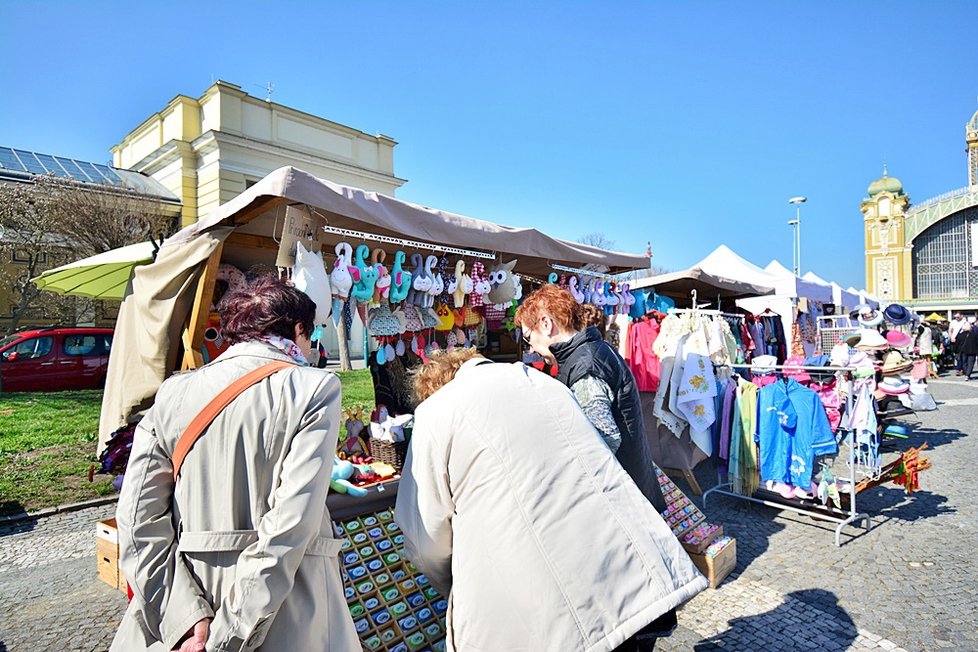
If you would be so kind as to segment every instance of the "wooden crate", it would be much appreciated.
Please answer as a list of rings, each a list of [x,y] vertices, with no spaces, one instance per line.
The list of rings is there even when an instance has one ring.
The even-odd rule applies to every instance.
[[[709,581],[709,586],[714,589],[736,568],[736,540],[732,538],[717,556],[690,553],[693,562]]]
[[[96,537],[97,571],[99,579],[111,586],[123,592],[128,591],[124,575],[119,567],[119,546],[118,531],[115,518],[99,521],[96,525]]]

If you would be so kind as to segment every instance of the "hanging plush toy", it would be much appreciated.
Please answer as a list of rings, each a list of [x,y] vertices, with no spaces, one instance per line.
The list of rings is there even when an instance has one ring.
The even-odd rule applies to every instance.
[[[585,302],[585,295],[579,288],[579,278],[576,276],[571,276],[569,280],[569,290],[576,301],[580,304]]]
[[[620,312],[621,314],[630,315],[637,300],[631,292],[629,283],[623,284],[621,294],[622,300]]]
[[[358,302],[365,303],[370,302],[373,297],[375,284],[378,277],[378,272],[374,267],[367,264],[367,258],[370,253],[369,246],[362,244],[357,247],[356,254],[356,260],[354,266],[358,272],[359,280],[355,280],[351,294]]]
[[[558,276],[556,272],[551,272],[548,276],[547,284],[549,284],[556,285],[558,281]]]
[[[491,289],[491,285],[485,273],[483,263],[479,261],[474,261],[471,266],[471,273],[470,277],[473,283],[473,289],[470,295],[470,303],[472,307],[482,307],[485,302],[485,298]]]
[[[434,310],[438,320],[436,325],[434,325],[434,330],[442,332],[451,331],[454,327],[455,323],[455,319],[452,311],[447,304],[438,304]]]
[[[337,256],[334,268],[330,275],[330,279],[332,291],[332,315],[334,324],[337,328],[342,318],[343,305],[347,300],[353,285],[353,279],[350,269],[352,265],[352,248],[346,242],[339,242],[334,249]]]
[[[514,286],[514,301],[519,301],[522,297],[523,293],[522,282],[520,277],[514,274],[513,273],[512,279]]]
[[[426,274],[431,278],[432,282],[424,301],[425,308],[433,308],[436,298],[444,292],[444,280],[442,276],[436,272],[435,267],[438,263],[438,258],[432,254],[427,257],[425,268]]]
[[[448,259],[443,255],[439,260],[438,265],[438,276],[442,277],[443,285],[443,290],[440,295],[436,298],[436,303],[442,303],[447,304],[451,303],[453,293],[457,286],[456,276],[448,271]]]
[[[395,259],[391,274],[392,278],[390,297],[390,303],[399,303],[406,300],[412,286],[412,273],[403,270],[403,265],[406,259],[406,254],[402,251],[397,251],[395,255]]]
[[[375,283],[375,291],[373,299],[373,303],[385,303],[390,301],[390,291],[392,282],[392,278],[382,263],[386,258],[386,252],[382,249],[378,248],[373,251],[371,259],[372,265],[377,275],[377,279]]]
[[[411,262],[414,269],[412,287],[406,302],[424,307],[428,290],[430,290],[434,280],[426,274],[423,256],[419,253],[415,253],[411,255]]]
[[[321,253],[317,251],[307,251],[301,241],[296,241],[296,260],[292,275],[292,280],[295,287],[309,296],[316,305],[315,325],[323,325],[328,322],[331,310],[331,291],[330,282]]]
[[[453,293],[453,302],[455,308],[461,308],[464,304],[466,295],[472,294],[474,286],[473,282],[470,276],[464,273],[465,267],[464,259],[456,262],[455,275],[457,282],[457,286]]]
[[[488,296],[489,303],[501,310],[506,310],[514,299],[515,295],[515,288],[512,278],[512,271],[518,261],[515,259],[506,264],[498,263],[489,274],[489,280],[491,287]]]

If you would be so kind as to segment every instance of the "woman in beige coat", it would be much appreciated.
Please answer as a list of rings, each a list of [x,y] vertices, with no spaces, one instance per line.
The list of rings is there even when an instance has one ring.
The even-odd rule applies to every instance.
[[[360,647],[345,601],[337,558],[341,542],[335,539],[325,501],[335,449],[341,403],[340,381],[332,373],[298,365],[280,371],[247,389],[218,415],[187,455],[176,483],[173,477],[174,446],[190,422],[212,398],[241,376],[271,361],[304,362],[316,306],[304,293],[269,277],[225,299],[222,311],[223,336],[234,344],[216,360],[193,372],[175,375],[162,384],[155,403],[137,429],[117,513],[121,566],[134,594],[111,650],[241,650],[350,652]]]
[[[453,650],[610,652],[652,621],[696,595],[707,585],[668,527],[615,458],[581,410],[571,392],[559,382],[522,364],[495,364],[462,351],[433,355],[418,377],[419,399],[426,399],[416,410],[412,442],[399,486],[395,517],[405,535],[405,552],[443,595],[448,596],[448,649]]]

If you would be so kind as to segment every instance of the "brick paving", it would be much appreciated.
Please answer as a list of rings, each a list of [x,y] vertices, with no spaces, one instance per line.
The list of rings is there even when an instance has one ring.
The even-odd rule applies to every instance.
[[[834,524],[818,523],[808,517],[714,495],[704,511],[738,539],[738,566],[718,590],[707,590],[680,610],[678,630],[656,647],[660,650],[978,650],[978,583],[974,571],[974,544],[978,539],[978,490],[974,470],[978,455],[975,410],[978,400],[978,384],[947,378],[933,383],[933,392],[942,409],[909,418],[913,433],[908,445],[930,442],[928,454],[935,467],[921,476],[922,491],[907,498],[898,486],[885,486],[859,494],[859,508],[871,514],[874,528],[868,533],[854,527],[845,528],[842,547],[834,547]],[[126,606],[125,596],[96,579],[94,522],[112,515],[114,504],[0,526],[0,651],[105,651]],[[704,465],[696,474],[703,487],[713,486],[712,471]]]

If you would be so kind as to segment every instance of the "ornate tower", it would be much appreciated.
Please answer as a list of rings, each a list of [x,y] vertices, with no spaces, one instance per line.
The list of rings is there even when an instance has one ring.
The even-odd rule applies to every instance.
[[[967,145],[969,186],[973,188],[978,186],[978,111],[971,118],[966,127],[966,141]]]
[[[902,183],[896,178],[888,177],[885,164],[883,176],[872,183],[868,189],[869,197],[863,200],[860,209],[864,216],[865,236],[866,288],[884,304],[912,298],[911,249],[906,246],[904,232],[904,218],[910,199],[903,189]]]

